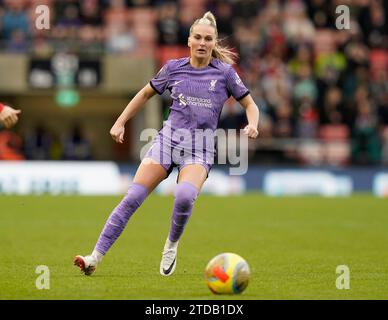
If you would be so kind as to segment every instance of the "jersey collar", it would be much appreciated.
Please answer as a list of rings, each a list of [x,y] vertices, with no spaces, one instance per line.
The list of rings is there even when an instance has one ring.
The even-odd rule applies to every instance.
[[[214,68],[216,68],[215,62],[215,58],[213,57],[212,57],[209,63],[209,67],[210,66]],[[187,57],[186,56],[185,61],[184,65],[189,64],[190,64],[190,57]]]

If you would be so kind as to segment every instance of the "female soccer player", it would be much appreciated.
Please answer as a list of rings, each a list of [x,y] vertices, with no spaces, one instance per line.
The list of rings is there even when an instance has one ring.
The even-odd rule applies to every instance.
[[[130,102],[110,130],[111,137],[118,143],[123,143],[126,122],[156,93],[161,94],[168,88],[173,100],[169,116],[137,170],[133,182],[126,195],[109,217],[91,254],[85,257],[79,255],[74,258],[74,264],[79,267],[84,274],[89,275],[94,272],[98,264],[122,232],[131,216],[158,184],[170,174],[174,166],[178,167],[179,172],[172,215],[170,231],[164,246],[160,267],[160,274],[167,277],[174,272],[176,266],[178,242],[191,215],[194,202],[210,170],[212,162],[205,159],[214,154],[214,144],[201,150],[192,147],[191,141],[186,143],[183,153],[175,153],[171,150],[182,142],[179,136],[171,136],[171,132],[175,133],[182,129],[192,132],[199,129],[216,130],[219,116],[224,103],[231,94],[240,103],[246,112],[248,123],[243,132],[250,138],[256,138],[258,134],[259,111],[248,90],[232,67],[234,54],[226,48],[221,47],[217,42],[217,30],[215,18],[211,12],[207,12],[202,18],[196,20],[191,27],[188,42],[190,57],[168,61],[159,72]]]

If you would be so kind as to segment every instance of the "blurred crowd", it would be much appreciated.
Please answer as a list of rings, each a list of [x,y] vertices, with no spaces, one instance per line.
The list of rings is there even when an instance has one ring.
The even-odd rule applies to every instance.
[[[28,53],[39,56],[49,56],[54,52],[62,50],[73,51],[83,55],[108,53],[121,54],[151,54],[161,65],[166,58],[187,54],[187,38],[191,23],[209,9],[216,15],[220,41],[238,52],[239,60],[236,67],[261,111],[260,137],[252,148],[259,151],[258,158],[276,144],[286,160],[313,163],[331,162],[335,164],[388,164],[388,66],[387,3],[382,0],[292,0],[288,1],[272,0],[195,0],[164,1],[150,0],[90,0],[76,1],[0,0],[0,25],[2,50],[15,53]],[[225,106],[220,119],[220,126],[224,128],[242,128],[246,121],[242,108],[230,99]],[[50,8],[51,27],[49,32],[31,27],[36,4],[47,4]],[[340,12],[335,13],[338,5],[345,5],[349,10],[349,25],[342,29],[337,29]],[[292,141],[297,141],[297,147],[303,146],[297,154],[292,147]]]
[[[7,130],[0,131],[0,160],[69,160],[76,161],[93,160],[93,152],[92,144],[83,130],[82,125],[78,123],[68,130],[59,134],[49,128],[43,123],[39,123],[35,127],[27,129],[23,134],[19,135],[13,131]]]

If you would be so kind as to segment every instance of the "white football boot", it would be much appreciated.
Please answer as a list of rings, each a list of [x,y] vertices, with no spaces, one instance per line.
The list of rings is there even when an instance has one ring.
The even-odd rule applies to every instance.
[[[81,272],[85,274],[86,275],[90,275],[94,273],[96,269],[98,262],[96,258],[94,256],[90,255],[84,256],[78,255],[74,257],[74,265],[78,266],[80,268]]]
[[[162,259],[160,265],[160,274],[163,276],[169,276],[175,271],[177,259],[177,255],[178,241],[176,242],[172,242],[168,239],[167,238],[162,255]]]

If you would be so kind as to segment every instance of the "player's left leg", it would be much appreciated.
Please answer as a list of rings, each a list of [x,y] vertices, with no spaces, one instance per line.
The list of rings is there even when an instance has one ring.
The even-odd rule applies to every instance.
[[[120,236],[131,217],[144,201],[150,192],[163,180],[168,176],[168,169],[156,161],[150,158],[144,158],[136,172],[133,182],[125,196],[112,212],[107,220],[91,255],[83,256],[78,254],[74,259],[74,264],[79,267],[81,271],[86,275],[90,275],[95,271],[97,266],[101,261],[103,257]]]
[[[190,164],[183,167],[180,171],[178,179],[178,184],[175,190],[174,195],[175,198],[169,235],[166,241],[163,252],[160,268],[161,275],[168,276],[174,272],[176,265],[176,261],[178,242],[191,215],[194,203],[207,177],[207,170],[200,164]]]

